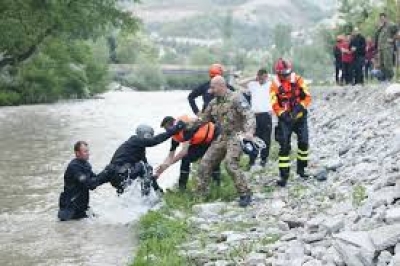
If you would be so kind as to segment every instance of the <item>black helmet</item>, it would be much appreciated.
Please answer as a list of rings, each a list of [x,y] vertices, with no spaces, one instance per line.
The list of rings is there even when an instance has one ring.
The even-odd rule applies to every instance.
[[[247,139],[242,139],[240,142],[241,147],[244,153],[248,155],[253,157],[257,157],[259,152],[259,150],[252,141],[246,140]]]
[[[154,135],[154,130],[151,126],[142,124],[136,128],[136,135],[141,138],[152,138]]]

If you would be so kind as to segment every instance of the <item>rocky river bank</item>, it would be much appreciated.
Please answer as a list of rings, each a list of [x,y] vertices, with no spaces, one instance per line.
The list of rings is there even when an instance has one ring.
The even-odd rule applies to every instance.
[[[189,213],[176,211],[173,217],[187,220],[192,230],[189,240],[179,246],[180,254],[196,265],[219,266],[235,265],[312,266],[324,265],[333,266],[373,266],[400,265],[400,134],[400,89],[395,85],[388,88],[378,87],[319,88],[313,90],[314,100],[310,113],[311,157],[311,173],[329,178],[324,182],[320,182],[315,179],[305,181],[293,176],[287,188],[279,189],[271,185],[271,180],[277,178],[277,162],[271,161],[265,170],[257,169],[248,174],[254,191],[254,201],[251,207],[244,209],[237,207],[237,203],[215,202],[194,205]]]

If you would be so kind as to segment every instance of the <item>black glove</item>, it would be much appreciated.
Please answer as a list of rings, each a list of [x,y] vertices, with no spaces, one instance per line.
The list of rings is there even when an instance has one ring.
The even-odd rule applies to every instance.
[[[292,112],[292,119],[296,120],[302,118],[304,115],[306,110],[305,109],[302,104],[296,104],[293,109]]]
[[[167,133],[171,135],[173,135],[186,128],[186,123],[182,121],[178,121],[175,125],[167,129],[166,130]]]
[[[285,123],[291,123],[292,121],[292,119],[289,113],[290,112],[284,111],[279,117],[279,119]]]

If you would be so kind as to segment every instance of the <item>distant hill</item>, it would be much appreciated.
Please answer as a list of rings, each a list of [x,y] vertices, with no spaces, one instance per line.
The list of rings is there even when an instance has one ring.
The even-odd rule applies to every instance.
[[[278,24],[284,24],[291,25],[294,30],[313,26],[318,22],[332,15],[336,1],[334,0],[200,0],[143,0],[141,4],[133,6],[127,6],[132,12],[140,17],[150,32],[156,33],[163,37],[186,37],[206,39],[217,39],[222,37],[224,33],[223,29],[229,13],[232,18],[232,36],[234,40],[240,41],[240,44],[244,49],[262,47],[270,43],[272,31],[273,27]]]

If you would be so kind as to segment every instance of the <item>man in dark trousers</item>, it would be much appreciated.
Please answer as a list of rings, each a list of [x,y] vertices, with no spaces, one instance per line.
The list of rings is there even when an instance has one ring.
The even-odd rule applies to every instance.
[[[354,76],[353,85],[359,84],[364,85],[364,79],[363,68],[365,63],[366,45],[366,41],[365,37],[361,34],[358,28],[354,28],[352,38],[350,42],[350,48],[353,53],[354,57],[353,70],[354,68]]]
[[[139,125],[136,130],[136,134],[131,137],[118,148],[114,154],[109,165],[98,175],[101,176],[105,176],[106,179],[110,180],[110,183],[116,188],[118,193],[122,193],[124,189],[124,185],[125,181],[129,181],[138,177],[143,171],[144,164],[147,165],[146,148],[155,146],[165,141],[185,127],[185,123],[181,121],[166,131],[155,136],[153,128],[147,125]],[[156,191],[160,189],[154,179],[153,187]]]
[[[256,119],[256,130],[255,135],[264,141],[266,145],[266,147],[260,151],[260,160],[261,158],[260,165],[265,168],[269,155],[271,138],[272,126],[272,108],[270,100],[270,92],[269,92],[271,84],[268,79],[268,73],[266,69],[260,69],[257,73],[256,80],[248,82],[246,92],[250,97],[251,108],[255,115]],[[250,169],[255,163],[257,156],[251,154],[248,167]]]
[[[210,87],[210,81],[208,81],[193,90],[192,90],[188,97],[188,100],[192,110],[195,115],[196,115],[201,111],[203,111],[214,97],[213,95],[208,92],[208,91]],[[220,64],[214,64],[210,66],[209,70],[209,74],[210,80],[216,76],[223,76],[223,66]],[[201,110],[200,110],[195,101],[197,97],[202,97],[203,101],[203,105]],[[227,85],[230,90],[234,91],[233,87],[229,85]]]
[[[58,217],[61,221],[65,221],[79,219],[88,217],[86,213],[89,208],[89,190],[93,190],[97,187],[109,181],[105,176],[98,177],[93,173],[92,168],[89,162],[89,151],[88,144],[83,141],[78,141],[74,146],[75,157],[69,164],[64,175],[64,190],[61,194],[59,200],[59,206]]]
[[[192,119],[187,116],[183,116],[176,118],[167,115],[161,122],[161,127],[167,130],[175,125],[179,121],[184,121],[187,125],[185,129],[172,136],[171,148],[167,158],[164,161],[156,170],[156,175],[159,176],[173,164],[181,160],[179,183],[180,192],[186,190],[187,183],[189,178],[191,163],[195,162],[202,158],[211,144],[220,134],[220,128],[211,122],[205,123],[200,123],[196,122],[196,119]],[[221,178],[219,164],[213,171],[212,176],[217,186],[220,186]],[[182,149],[176,154],[176,150],[181,143]]]

